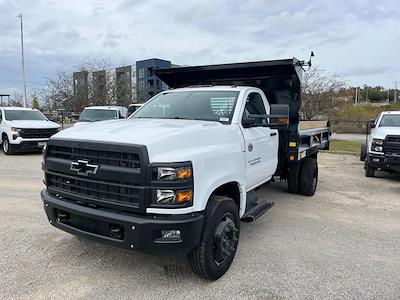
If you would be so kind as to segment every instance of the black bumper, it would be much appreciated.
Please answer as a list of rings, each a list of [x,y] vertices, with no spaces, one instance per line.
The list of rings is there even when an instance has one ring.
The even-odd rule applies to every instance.
[[[13,147],[13,151],[18,152],[30,152],[42,150],[44,148],[38,146],[38,141],[24,141],[19,144],[12,144]],[[46,140],[42,142],[47,142],[47,140]]]
[[[368,156],[368,160],[367,160],[370,165],[371,166],[376,169],[389,170],[400,172],[400,156],[392,155],[379,155],[369,154]]]
[[[111,245],[124,248],[137,250],[146,253],[152,254],[185,255],[189,253],[199,242],[203,224],[203,214],[156,216],[125,214],[97,209],[76,204],[61,200],[48,194],[46,190],[42,190],[41,195],[44,204],[44,208],[50,223],[54,226],[69,233]],[[181,234],[181,241],[164,241],[160,240],[161,230],[179,230]]]

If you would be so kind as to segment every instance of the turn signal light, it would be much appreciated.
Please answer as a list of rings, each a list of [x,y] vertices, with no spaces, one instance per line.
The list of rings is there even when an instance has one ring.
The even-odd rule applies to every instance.
[[[184,179],[191,178],[192,176],[192,171],[190,167],[186,167],[188,168],[177,168],[176,171],[176,178],[179,179]]]
[[[191,202],[192,200],[192,191],[178,191],[176,194],[176,201],[179,203],[184,203]]]
[[[289,119],[287,118],[278,118],[277,120],[277,124],[281,125],[285,125],[289,123]]]

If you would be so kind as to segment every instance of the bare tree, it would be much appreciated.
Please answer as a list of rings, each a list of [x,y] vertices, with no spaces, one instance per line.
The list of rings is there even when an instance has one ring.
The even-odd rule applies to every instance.
[[[301,114],[304,119],[314,119],[320,116],[329,116],[332,112],[334,108],[339,106],[346,101],[344,96],[341,92],[345,90],[345,83],[341,78],[328,74],[323,70],[316,67],[313,67],[305,72],[302,82],[302,95]]]
[[[48,78],[46,87],[40,92],[41,95],[44,100],[45,107],[48,109],[57,109],[62,107],[67,108],[72,108],[74,103],[74,96],[73,81],[72,72],[62,67],[58,67],[53,77]]]
[[[15,106],[22,107],[23,105],[22,106],[23,100],[23,94],[21,93],[14,92],[13,96],[10,100],[9,102],[9,106]]]
[[[110,60],[106,58],[98,59],[89,59],[87,58],[68,68],[62,67],[58,67],[54,75],[48,79],[47,86],[41,93],[42,98],[44,99],[46,108],[50,109],[65,108],[72,111],[81,111],[85,106],[92,105],[109,105],[113,104],[126,105],[130,103],[119,103],[117,94],[122,92],[118,89],[114,72],[109,70],[111,66]],[[87,72],[87,77],[85,81],[83,97],[78,97],[74,92],[73,72]],[[134,91],[131,87],[123,91],[127,97],[124,99],[132,99],[134,95]]]

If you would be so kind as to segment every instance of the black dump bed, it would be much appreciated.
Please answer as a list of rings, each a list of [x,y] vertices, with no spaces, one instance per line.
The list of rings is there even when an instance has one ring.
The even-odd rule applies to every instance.
[[[238,63],[175,68],[155,70],[155,74],[171,88],[176,88],[200,85],[227,85],[248,86],[257,87],[263,90],[268,100],[272,104],[285,104],[289,105],[290,121],[290,130],[296,130],[299,122],[299,118],[301,85],[302,69],[298,60],[294,58],[292,59],[240,63]]]

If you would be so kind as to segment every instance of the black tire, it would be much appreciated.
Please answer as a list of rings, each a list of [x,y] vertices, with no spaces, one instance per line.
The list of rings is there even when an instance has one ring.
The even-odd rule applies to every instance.
[[[8,139],[7,135],[4,135],[2,139],[2,148],[5,155],[9,155],[13,154],[13,145],[10,144]]]
[[[300,167],[301,165],[302,164],[298,163],[296,164],[290,168],[289,168],[287,181],[288,191],[290,193],[294,194],[298,194],[300,191],[300,184],[299,180],[300,172]]]
[[[200,242],[189,256],[190,263],[192,268],[195,273],[207,280],[214,281],[224,275],[229,268],[234,258],[237,248],[240,231],[240,221],[237,206],[233,199],[223,196],[211,196],[208,203],[205,214],[205,218]]]
[[[369,164],[368,159],[366,159],[365,162],[365,176],[368,177],[375,177],[375,173],[376,169],[374,168]]]
[[[363,144],[361,145],[360,156],[360,161],[365,161],[365,160],[367,156],[368,148],[367,144]]]
[[[317,187],[318,179],[318,169],[317,160],[313,158],[305,158],[301,165],[300,178],[300,193],[307,196],[313,196],[315,193]]]

